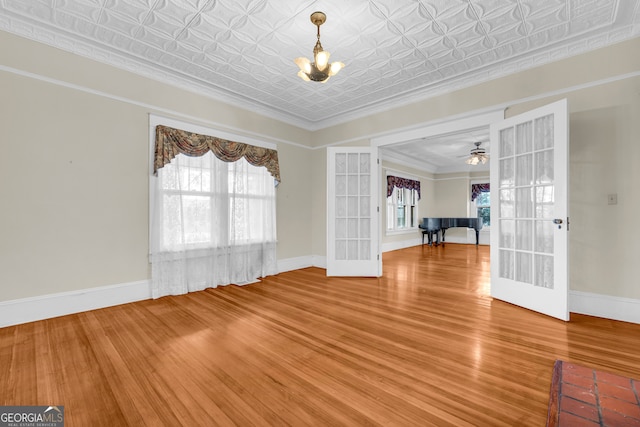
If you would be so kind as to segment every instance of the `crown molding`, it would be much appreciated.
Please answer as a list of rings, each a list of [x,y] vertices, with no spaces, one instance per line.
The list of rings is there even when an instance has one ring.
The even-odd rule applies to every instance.
[[[178,72],[130,55],[106,49],[99,44],[22,19],[7,15],[0,16],[0,29],[10,33],[100,62],[223,102],[236,107],[248,110],[272,119],[310,131],[315,131],[405,106],[450,92],[526,70],[637,37],[640,33],[640,22],[636,22],[640,14],[636,11],[627,25],[597,35],[580,38],[575,38],[571,41],[533,54],[489,65],[478,70],[449,78],[436,84],[430,84],[418,89],[362,107],[346,112],[340,112],[331,117],[317,121],[309,120],[233,93],[193,78],[189,78]]]

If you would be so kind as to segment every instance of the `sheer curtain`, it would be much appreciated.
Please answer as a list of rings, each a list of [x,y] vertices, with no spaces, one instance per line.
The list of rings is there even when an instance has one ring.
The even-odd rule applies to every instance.
[[[152,213],[150,237],[152,272],[152,296],[156,298],[166,295],[176,295],[226,284],[244,284],[254,281],[258,278],[277,273],[276,256],[276,218],[274,178],[266,168],[251,165],[243,158],[234,162],[225,162],[209,152],[199,157],[191,157],[181,153],[157,172],[157,176],[152,176]]]

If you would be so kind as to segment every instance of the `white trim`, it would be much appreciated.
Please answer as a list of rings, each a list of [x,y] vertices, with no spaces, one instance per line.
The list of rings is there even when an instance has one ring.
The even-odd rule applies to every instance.
[[[149,123],[152,139],[155,139],[155,127],[158,125],[163,125],[190,132],[211,136],[261,147],[269,149],[277,149],[277,145],[258,139],[228,132],[218,129],[204,126],[151,113],[149,113]]]
[[[327,263],[326,259],[327,260],[326,256],[316,255],[312,255],[313,263],[312,261],[312,266],[320,268],[326,269]]]
[[[277,269],[278,273],[281,273],[300,269],[314,266],[314,256],[302,256],[299,257],[284,259],[277,261]]]
[[[421,237],[417,237],[415,238],[409,239],[401,241],[383,243],[381,249],[383,253],[386,252],[398,250],[416,246],[421,246],[422,242],[421,241]]]
[[[408,234],[413,234],[420,231],[420,226],[415,226],[417,227],[409,228],[405,228],[401,229],[391,230],[386,229],[385,232],[385,236],[392,236]]]
[[[381,150],[381,158],[383,161],[399,165],[418,170],[430,173],[437,173],[438,165],[428,162],[425,158],[417,158],[413,157],[409,158],[400,154],[394,152],[390,152]]]
[[[0,327],[4,327],[124,304],[144,300],[151,298],[150,284],[148,280],[98,287],[0,302]],[[571,290],[569,294],[569,312],[640,324],[640,300]],[[326,256],[309,256],[278,260],[278,273],[310,267],[326,268]],[[382,245],[383,253],[414,246],[421,246],[420,237],[399,242],[386,243]],[[466,243],[455,239],[447,243]]]
[[[424,123],[406,130],[399,130],[384,136],[380,136],[371,138],[371,146],[375,146],[380,147],[422,138],[458,132],[461,130],[473,129],[487,127],[492,123],[504,119],[504,114],[505,108],[499,108],[491,111],[479,112],[473,112],[462,115],[448,117],[444,120]]]
[[[569,312],[615,320],[640,324],[640,300],[628,298],[571,290],[569,293]]]
[[[437,178],[433,180],[435,181],[439,181],[458,180],[462,179],[466,180],[470,180],[472,178],[469,174],[462,176],[451,177],[441,178]]]
[[[395,174],[393,173],[406,174],[408,173],[406,171],[392,168],[393,167],[382,166],[382,170],[384,170],[386,174],[390,173]],[[434,181],[439,180],[435,178],[422,175],[416,175],[415,174],[416,178],[412,178],[410,179],[423,180],[427,180]]]
[[[407,179],[415,180],[419,181],[420,179],[421,178],[405,171],[399,171],[384,167],[381,168],[385,170],[385,178],[389,176],[396,176]]]
[[[422,241],[422,236],[414,238],[400,241],[387,242],[382,245],[382,253],[386,252],[398,250],[416,246],[423,246]],[[472,236],[466,240],[462,237],[458,237],[454,236],[446,240],[445,244],[451,243],[452,244],[458,244],[475,245],[475,232]],[[488,238],[487,242],[483,243],[481,238],[480,245],[488,245]],[[424,246],[428,246],[426,239],[424,245]]]
[[[144,300],[151,299],[150,280],[141,281],[63,292],[0,302],[0,328],[10,326],[83,312]],[[325,268],[326,262],[325,257],[308,256],[278,260],[278,273],[314,266]],[[250,283],[238,284],[243,285]]]
[[[470,181],[470,185],[476,184],[489,183],[490,177],[491,176],[487,175],[485,176],[481,176],[473,177]]]
[[[3,71],[45,82],[70,89],[116,101],[125,103],[146,109],[177,117],[193,122],[204,123],[210,126],[221,129],[229,129],[234,132],[252,136],[258,138],[264,138],[272,141],[284,143],[302,148],[310,149],[314,148],[296,142],[255,132],[199,117],[194,116],[177,111],[125,97],[109,93],[83,86],[34,73],[9,67],[4,65],[0,65],[0,71]],[[261,115],[260,113],[247,109],[246,111]],[[168,83],[164,83],[170,86],[172,85]]]
[[[466,232],[466,237],[458,236],[449,236],[445,234],[446,239],[444,243],[446,244],[450,243],[463,244],[471,244],[475,245],[475,232],[465,228]]]
[[[610,46],[637,37],[640,32],[640,24],[623,15],[626,23],[610,30],[585,37],[577,37],[549,48],[531,52],[523,56],[518,55],[505,61],[487,65],[466,73],[435,83],[426,83],[421,87],[406,91],[400,95],[347,111],[335,113],[327,117],[315,120],[297,116],[293,113],[280,111],[262,103],[250,101],[243,96],[225,89],[225,83],[234,81],[232,77],[217,75],[225,80],[213,85],[204,83],[195,78],[188,78],[158,69],[148,62],[127,53],[117,52],[86,40],[82,40],[68,33],[38,25],[21,17],[6,15],[0,22],[0,29],[27,39],[63,50],[117,68],[248,110],[260,111],[259,114],[312,131],[339,125],[349,121],[403,107],[427,99],[460,90],[544,65],[591,52],[596,49]],[[634,5],[627,7],[629,17]]]
[[[0,302],[0,327],[4,327],[77,313],[144,300],[151,298],[150,282],[147,280],[135,282],[77,290]]]
[[[320,150],[331,146],[344,145],[349,143],[368,139],[375,140],[386,138],[393,138],[396,134],[414,131],[418,131],[426,126],[432,126],[466,118],[476,115],[490,114],[498,110],[505,111],[509,106],[517,105],[550,97],[564,95],[575,91],[599,86],[640,76],[640,71],[631,72],[564,88],[557,90],[545,92],[523,98],[515,99],[468,112],[448,116],[442,119],[437,119],[400,128],[376,132],[336,141],[327,144],[316,146],[309,146],[290,140],[258,133],[187,114],[181,112],[120,96],[35,73],[18,69],[4,65],[0,65],[0,71],[6,72],[33,79],[129,104],[187,120],[193,122],[205,123],[216,128],[222,128],[248,135],[311,150]],[[324,129],[323,127],[309,127],[299,126],[304,130],[312,132]],[[259,115],[265,115],[243,106],[239,106],[229,103],[231,105]],[[427,101],[430,97],[413,101],[416,102]],[[172,85],[184,90],[190,90],[184,87]],[[225,100],[212,98],[224,103]],[[160,82],[171,86],[169,82]],[[265,116],[277,120],[277,118],[270,116]],[[504,76],[496,76],[496,80]],[[197,94],[204,95],[199,90]],[[425,137],[422,133],[419,137]]]

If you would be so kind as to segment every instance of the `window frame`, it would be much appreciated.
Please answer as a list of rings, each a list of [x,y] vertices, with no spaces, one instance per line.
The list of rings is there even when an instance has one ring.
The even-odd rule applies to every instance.
[[[278,147],[274,144],[224,131],[174,119],[154,114],[149,114],[149,171],[150,175],[149,184],[149,239],[151,240],[154,232],[154,221],[156,205],[156,195],[155,186],[158,181],[159,177],[154,175],[154,161],[156,130],[156,126],[162,125],[180,129],[190,132],[206,135],[216,136],[220,138],[275,150]],[[183,250],[200,250],[202,246],[197,244],[189,246]],[[250,245],[254,245],[253,241],[248,241],[243,244]],[[163,195],[172,190],[162,190]],[[215,193],[213,189],[209,193],[212,197]],[[151,257],[151,242],[149,248],[149,257]],[[162,241],[165,236],[158,236]]]
[[[489,196],[488,204],[484,205],[479,205],[477,197],[470,205],[470,216],[480,217],[478,211],[481,208],[489,208],[489,213],[491,209],[491,199]],[[469,191],[471,191],[471,186],[474,184],[485,184],[489,183],[489,178],[485,178],[487,179],[475,180],[470,181],[469,186]],[[483,227],[481,231],[489,231],[491,226],[483,223]],[[490,190],[488,193],[490,194]]]
[[[420,220],[419,213],[419,200],[417,190],[394,187],[393,191],[391,196],[386,197],[386,215],[385,234],[389,235],[411,233],[419,229]],[[399,190],[404,195],[404,199],[411,199],[412,203],[408,204],[406,203],[401,206],[409,207],[405,209],[405,218],[411,218],[411,208],[414,208],[413,215],[414,221],[414,225],[409,227],[397,228],[397,219],[398,205],[397,203]],[[397,177],[419,181],[419,179],[409,176],[396,173],[398,172],[390,173],[390,172],[385,175],[385,183],[387,178],[386,177],[391,175]],[[392,214],[392,224],[394,224],[394,228],[389,228],[388,226],[390,222],[390,210]],[[389,199],[392,199],[392,209],[390,209]],[[386,195],[386,186],[382,186],[385,188],[385,197]]]

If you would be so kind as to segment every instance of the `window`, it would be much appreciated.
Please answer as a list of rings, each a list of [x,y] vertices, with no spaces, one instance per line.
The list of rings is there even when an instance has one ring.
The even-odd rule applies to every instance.
[[[418,227],[418,191],[414,189],[410,189],[394,187],[392,194],[387,197],[387,230],[391,231],[408,229],[412,229]]]
[[[181,154],[163,168],[158,175],[160,190],[160,250],[169,251],[206,248],[222,248],[232,245],[239,245],[267,241],[275,241],[275,227],[268,227],[264,216],[270,216],[275,207],[275,190],[273,178],[265,168],[250,165],[244,158],[230,163],[219,160],[211,152],[199,157],[191,157]]]
[[[478,192],[475,198],[477,217],[482,218],[483,222],[483,227],[490,227],[491,220],[490,209],[490,189],[488,188],[488,184],[486,184],[487,187]],[[484,186],[485,184],[480,184]]]
[[[153,168],[150,177],[150,231],[151,292],[153,298],[169,295],[177,295],[223,285],[252,283],[259,278],[277,273],[276,234],[276,184],[279,180],[279,168],[276,150],[258,145],[251,145],[175,128],[153,122],[157,119],[152,116]]]

